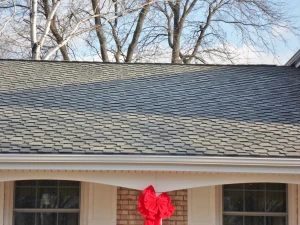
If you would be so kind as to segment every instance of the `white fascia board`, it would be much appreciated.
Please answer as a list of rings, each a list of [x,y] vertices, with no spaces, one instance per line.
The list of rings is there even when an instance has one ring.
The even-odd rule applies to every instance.
[[[298,50],[288,61],[285,65],[286,66],[293,66],[297,68],[300,66],[300,50]]]
[[[201,172],[238,172],[261,173],[272,173],[295,174],[300,174],[300,158],[265,158],[243,157],[223,157],[191,156],[155,156],[151,155],[147,156],[143,155],[58,155],[10,154],[0,154],[0,169],[3,170],[73,170],[82,170],[86,171],[90,170],[95,171],[103,170],[110,171],[156,171]]]

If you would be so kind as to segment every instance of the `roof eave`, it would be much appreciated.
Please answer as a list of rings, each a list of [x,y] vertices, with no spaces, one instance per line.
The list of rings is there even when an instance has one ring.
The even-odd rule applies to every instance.
[[[0,170],[77,170],[94,171],[98,170],[115,171],[169,171],[192,172],[231,172],[266,173],[295,174],[300,174],[300,158],[275,158],[268,157],[264,158],[258,157],[228,157],[206,156],[173,156],[151,155],[60,155],[48,154],[42,155],[26,154],[0,154]]]

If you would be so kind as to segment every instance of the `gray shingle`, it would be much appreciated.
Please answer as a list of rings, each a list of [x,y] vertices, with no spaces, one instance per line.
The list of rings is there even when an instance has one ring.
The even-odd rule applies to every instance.
[[[143,64],[122,64],[45,62],[1,60],[0,69],[0,153],[48,153],[63,154],[67,153],[82,154],[142,154],[191,155],[246,156],[300,157],[300,70],[289,67],[263,66],[218,66]]]

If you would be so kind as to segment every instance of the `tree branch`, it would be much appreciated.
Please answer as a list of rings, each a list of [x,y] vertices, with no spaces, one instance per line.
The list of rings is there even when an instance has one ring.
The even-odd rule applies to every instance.
[[[5,21],[2,27],[1,29],[0,27],[0,34],[4,31],[7,25],[15,15],[17,11],[16,9],[16,5],[14,0],[12,0],[14,8],[13,14]]]
[[[50,30],[50,28],[52,21],[53,17],[54,17],[57,10],[61,2],[61,0],[58,0],[54,5],[50,13],[47,17],[47,22],[45,27],[44,32],[41,37],[39,42],[40,48],[42,48],[45,42],[47,36]]]

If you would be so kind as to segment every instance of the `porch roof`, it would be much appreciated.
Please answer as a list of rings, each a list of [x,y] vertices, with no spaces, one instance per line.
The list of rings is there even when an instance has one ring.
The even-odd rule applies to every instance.
[[[40,153],[55,154],[114,154],[200,156],[300,157],[300,69],[289,67],[254,65],[182,65],[160,64],[131,64],[35,61],[0,60],[0,153],[36,154]]]

